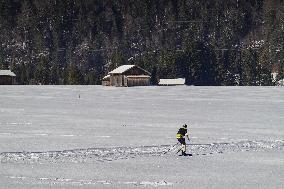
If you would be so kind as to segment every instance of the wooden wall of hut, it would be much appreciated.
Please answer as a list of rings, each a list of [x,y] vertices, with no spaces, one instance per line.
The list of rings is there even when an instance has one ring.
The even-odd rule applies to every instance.
[[[11,85],[15,84],[15,77],[7,76],[3,75],[5,76],[0,76],[0,85]]]
[[[150,84],[150,77],[127,77],[127,85],[128,87],[137,86],[149,86]]]
[[[106,80],[103,80],[102,83],[103,86],[110,86],[110,81]]]
[[[116,75],[111,75],[110,80],[110,85],[113,86],[120,87],[125,86],[124,83],[125,83],[124,80],[125,82],[124,77],[123,75],[115,74]]]

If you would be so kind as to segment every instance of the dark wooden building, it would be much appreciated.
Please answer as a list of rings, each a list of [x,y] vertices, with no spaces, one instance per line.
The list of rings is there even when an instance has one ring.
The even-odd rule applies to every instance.
[[[15,84],[16,76],[12,71],[8,70],[0,70],[0,85],[11,85]]]
[[[105,76],[102,80],[102,85],[105,86],[110,86],[110,75]]]
[[[135,65],[123,65],[110,72],[109,73],[108,75],[103,78],[102,83],[105,86],[128,87],[137,86],[146,86],[150,85],[150,82],[151,74],[147,71]]]

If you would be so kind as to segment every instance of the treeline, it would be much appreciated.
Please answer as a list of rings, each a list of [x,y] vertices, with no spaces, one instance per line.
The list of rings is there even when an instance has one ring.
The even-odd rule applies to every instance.
[[[284,0],[142,0],[0,0],[0,69],[11,69],[16,73],[18,84],[100,84],[102,77],[117,66],[125,64],[137,64],[152,73],[152,83],[156,84],[159,78],[171,78],[184,77],[188,85],[274,85],[275,81],[271,75],[272,71],[278,70],[278,80],[283,78],[284,60],[283,46],[284,42]]]

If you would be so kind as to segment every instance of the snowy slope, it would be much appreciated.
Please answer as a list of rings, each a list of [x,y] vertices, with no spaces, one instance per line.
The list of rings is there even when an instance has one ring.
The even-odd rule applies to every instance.
[[[284,184],[282,180],[284,165],[284,126],[284,89],[280,87],[189,87],[185,86],[173,87],[147,87],[119,88],[96,86],[0,86],[0,182],[1,188],[131,188],[176,188],[186,186],[194,188],[281,188]],[[180,157],[176,154],[177,148],[175,136],[178,127],[185,122],[189,125],[191,142],[187,147],[192,156]]]

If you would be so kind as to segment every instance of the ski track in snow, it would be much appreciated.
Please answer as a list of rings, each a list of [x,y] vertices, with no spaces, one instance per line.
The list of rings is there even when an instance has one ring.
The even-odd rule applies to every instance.
[[[91,162],[97,161],[102,162],[106,162],[118,160],[123,159],[128,159],[140,157],[167,156],[176,156],[176,153],[180,147],[179,143],[174,145],[147,146],[135,147],[123,147],[101,148],[96,148],[80,149],[57,151],[33,152],[4,152],[0,154],[1,163],[53,163],[72,162],[74,163]],[[249,141],[244,141],[225,143],[197,144],[189,144],[187,150],[192,156],[207,155],[213,155],[225,153],[235,153],[245,151],[255,151],[284,150],[284,140],[266,141]]]
[[[75,185],[79,186],[86,185],[122,185],[143,186],[150,186],[154,187],[163,186],[169,186],[174,185],[174,183],[165,181],[121,181],[103,180],[99,180],[91,179],[93,180],[81,179],[64,178],[46,177],[33,177],[13,176],[6,176],[7,179],[10,179],[18,183],[18,184],[22,183],[36,185]]]

